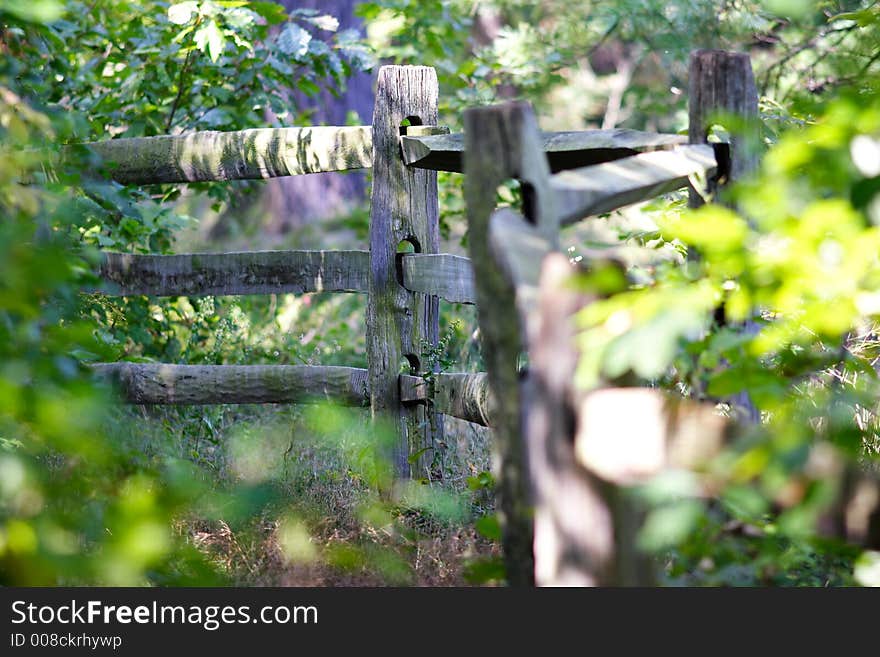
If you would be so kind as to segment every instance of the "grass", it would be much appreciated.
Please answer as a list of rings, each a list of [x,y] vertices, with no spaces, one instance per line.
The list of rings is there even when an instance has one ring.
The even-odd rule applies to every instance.
[[[466,480],[489,468],[487,432],[462,422],[447,421],[441,480],[406,491],[394,503],[378,494],[371,480],[374,464],[371,450],[364,450],[366,412],[360,410],[334,418],[335,410],[282,406],[244,406],[180,407],[130,407],[117,410],[114,423],[135,456],[152,465],[182,457],[199,467],[213,494],[241,496],[244,505],[225,512],[195,513],[177,520],[176,533],[203,553],[232,586],[373,586],[396,585],[439,586],[467,584],[467,567],[472,561],[497,556],[499,547],[474,530],[474,520],[492,511],[491,501],[484,492],[469,490]]]

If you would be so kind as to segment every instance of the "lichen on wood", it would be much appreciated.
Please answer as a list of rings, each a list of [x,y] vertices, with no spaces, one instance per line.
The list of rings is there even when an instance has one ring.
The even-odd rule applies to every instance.
[[[435,437],[441,430],[437,416],[427,404],[402,405],[398,379],[403,363],[408,373],[417,373],[430,364],[422,361],[425,346],[437,345],[439,337],[439,301],[437,296],[406,290],[400,277],[398,247],[406,241],[416,253],[436,253],[439,249],[439,215],[436,172],[406,167],[401,157],[401,127],[406,124],[437,125],[438,78],[433,68],[420,66],[384,66],[379,71],[373,121],[373,174],[370,227],[370,279],[367,312],[367,355],[369,363],[371,406],[374,417],[391,419],[398,435],[390,457],[399,476],[427,476]]]

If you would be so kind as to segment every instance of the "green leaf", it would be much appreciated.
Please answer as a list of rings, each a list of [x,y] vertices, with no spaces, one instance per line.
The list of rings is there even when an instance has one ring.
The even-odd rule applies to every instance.
[[[492,582],[501,582],[505,580],[506,576],[506,571],[502,560],[498,557],[487,557],[489,558],[478,559],[471,562],[465,567],[464,572],[465,580],[472,584],[484,584]]]
[[[856,562],[854,570],[854,576],[856,580],[861,586],[880,587],[880,552],[874,551],[866,551],[860,556]]]
[[[288,17],[284,6],[276,2],[249,2],[248,7],[266,20],[267,24],[272,25],[276,25],[284,22]]]
[[[732,251],[743,247],[748,231],[748,224],[733,212],[720,206],[706,205],[695,211],[682,214],[679,218],[663,219],[661,225],[663,236],[668,241],[677,238],[689,245],[695,246],[709,252],[716,252]]]
[[[407,461],[410,464],[414,464],[418,462],[422,455],[429,451],[433,449],[433,447],[426,447],[413,453],[408,456]]]
[[[471,490],[490,489],[494,487],[494,478],[490,472],[482,471],[476,477],[467,477],[467,485]]]
[[[880,22],[880,7],[875,5],[868,8],[853,12],[848,12],[835,15],[828,21],[839,20],[850,20],[854,21],[861,27],[865,27]]]
[[[475,523],[475,528],[479,534],[488,539],[494,541],[500,541],[502,537],[501,528],[497,515],[494,514],[480,517]]]
[[[684,500],[680,502],[653,510],[648,514],[638,539],[639,547],[644,550],[652,552],[660,551],[674,547],[684,541],[696,527],[704,511],[701,503],[694,500]]]
[[[307,18],[308,22],[313,24],[320,29],[325,31],[334,32],[338,31],[339,23],[338,19],[330,15],[321,15]]]
[[[745,389],[748,384],[747,378],[743,376],[741,369],[726,369],[712,376],[709,381],[707,392],[714,396],[723,397],[735,394]]]
[[[296,83],[297,88],[308,96],[315,96],[321,91],[320,87],[314,82],[308,78],[303,77],[298,79]]]
[[[241,30],[253,24],[256,20],[257,14],[256,14],[248,9],[240,8],[235,8],[225,13],[225,18],[228,25],[233,28]],[[239,35],[233,35],[239,38]]]
[[[806,16],[815,10],[816,4],[815,0],[764,0],[763,4],[771,12],[776,15],[792,18],[800,18]]]
[[[695,474],[686,470],[671,470],[661,473],[654,477],[644,484],[634,488],[633,492],[638,500],[655,507],[692,498],[700,493],[701,487]]]
[[[726,397],[742,391],[747,390],[754,401],[760,405],[762,399],[784,394],[786,387],[782,375],[773,369],[762,368],[761,363],[746,360],[712,376],[709,381],[707,389],[708,394],[719,397]]]
[[[298,25],[292,22],[287,24],[278,37],[277,42],[278,49],[285,54],[297,58],[304,57],[308,52],[310,42],[312,38],[308,32]]]
[[[755,488],[743,485],[731,486],[726,489],[722,496],[722,502],[731,514],[740,519],[746,521],[753,521],[759,519],[763,514],[767,512],[769,506],[767,501]]]
[[[212,61],[216,62],[222,53],[225,46],[225,37],[215,21],[211,20],[203,27],[196,31],[194,38],[195,44],[199,50],[203,52],[207,51]]]

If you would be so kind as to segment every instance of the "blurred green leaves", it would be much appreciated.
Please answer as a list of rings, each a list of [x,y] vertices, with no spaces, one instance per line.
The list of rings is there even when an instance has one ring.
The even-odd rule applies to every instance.
[[[247,324],[242,302],[232,303],[227,317],[219,317],[212,299],[191,303],[186,298],[159,302],[138,298],[114,302],[79,292],[98,283],[93,275],[98,248],[122,251],[168,252],[175,232],[188,221],[169,206],[181,193],[171,186],[137,190],[90,176],[101,167],[82,149],[68,148],[63,159],[51,156],[67,143],[204,128],[236,129],[265,124],[267,107],[284,121],[298,116],[286,88],[295,67],[316,88],[330,79],[340,86],[352,68],[365,62],[348,56],[360,43],[348,33],[338,48],[320,38],[301,61],[283,61],[267,26],[291,20],[332,35],[330,18],[299,11],[291,18],[275,3],[213,2],[158,3],[110,2],[35,2],[0,2],[4,56],[0,62],[0,314],[0,584],[75,585],[217,584],[223,581],[215,565],[179,529],[185,518],[245,524],[278,500],[276,463],[285,437],[271,432],[255,436],[243,431],[231,442],[232,481],[217,482],[201,467],[169,450],[128,435],[132,425],[111,420],[111,391],[95,385],[82,362],[198,352],[201,358],[222,359],[224,336]],[[303,556],[302,527],[290,521],[281,533],[287,554]],[[202,185],[196,189],[224,201],[239,191]],[[43,167],[48,154],[57,165]],[[179,320],[182,332],[169,328]]]
[[[64,14],[64,3],[54,0],[0,0],[0,17],[4,13],[9,14],[19,20],[39,24],[56,20]]]
[[[880,96],[861,81],[827,105],[812,124],[788,129],[768,151],[758,171],[722,194],[729,207],[711,204],[694,211],[672,211],[658,220],[659,235],[667,244],[686,247],[688,257],[674,263],[660,262],[622,292],[603,291],[590,284],[590,272],[582,276],[583,286],[602,297],[577,314],[583,356],[578,372],[583,387],[618,381],[647,381],[696,398],[713,400],[734,416],[746,392],[762,419],[698,474],[717,496],[721,507],[710,511],[747,528],[744,540],[760,543],[768,574],[790,554],[809,563],[819,526],[843,493],[843,469],[876,461],[878,378],[876,372],[876,329],[880,305],[880,233],[878,227],[880,156]],[[698,535],[709,530],[702,496],[694,491],[672,498],[647,498],[647,515],[639,544],[648,551],[697,553]],[[717,568],[721,553],[708,543],[701,554]],[[857,576],[869,581],[872,568],[866,555]]]

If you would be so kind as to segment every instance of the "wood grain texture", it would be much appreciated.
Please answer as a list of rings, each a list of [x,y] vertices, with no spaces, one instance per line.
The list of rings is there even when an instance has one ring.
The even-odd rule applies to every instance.
[[[401,400],[405,403],[431,401],[436,412],[451,416],[487,427],[492,427],[495,413],[495,401],[486,373],[458,373],[442,372],[435,375],[429,380],[418,376],[400,375]]]
[[[409,291],[402,286],[399,271],[398,245],[407,240],[417,253],[436,253],[439,249],[439,218],[436,172],[406,167],[401,157],[401,124],[407,119],[418,125],[437,125],[438,82],[434,68],[413,66],[384,66],[379,71],[373,121],[373,174],[370,229],[370,269],[369,298],[366,315],[371,404],[373,416],[385,416],[397,424],[398,440],[391,456],[399,476],[424,476],[431,457],[434,437],[441,430],[436,416],[426,404],[402,406],[398,378],[402,362],[409,362],[410,374],[421,371],[423,345],[437,345],[439,334],[439,297]],[[418,453],[423,455],[411,464],[409,455]]]
[[[640,154],[615,161],[559,173],[552,177],[551,184],[557,196],[557,204],[560,214],[560,222],[564,225],[573,223],[587,217],[607,212],[694,184],[704,191],[710,178],[716,174],[717,166],[713,147],[707,145],[678,146],[671,150]]]
[[[345,127],[323,126],[317,127],[254,129],[228,132],[204,131],[180,135],[108,140],[83,145],[102,158],[114,180],[124,184],[140,184],[261,179],[311,173],[368,168],[372,163],[372,147],[371,128],[366,126]]]
[[[526,200],[532,221],[544,239],[555,240],[558,234],[557,219],[549,187],[549,170],[543,153],[536,121],[530,107],[522,103],[512,103],[499,106],[469,109],[465,113],[465,198],[467,206],[469,254],[477,284],[477,304],[483,356],[490,384],[496,400],[494,443],[497,489],[497,509],[502,529],[502,547],[508,582],[516,587],[534,584],[533,536],[531,499],[523,439],[524,406],[517,363],[525,345],[525,334],[517,308],[515,289],[496,262],[490,239],[490,219],[494,213],[497,186],[510,178],[524,180],[530,191]]]
[[[519,324],[527,335],[534,320],[539,296],[539,282],[542,263],[545,257],[553,250],[550,244],[540,232],[520,215],[509,208],[501,208],[493,213],[490,219],[489,236],[489,245],[490,251],[499,270],[512,287],[514,292],[515,308],[519,314]]]
[[[611,161],[643,152],[667,148],[687,142],[687,138],[680,135],[651,133],[622,129],[554,132],[544,132],[540,134],[541,150],[546,153],[550,169],[554,172]],[[404,136],[402,140],[404,160],[410,166],[442,171],[463,172],[464,133],[453,133],[448,135],[430,136]]]
[[[324,292],[367,292],[369,283],[369,251],[259,251],[254,252],[160,255],[105,253],[98,274],[111,285],[107,293],[120,296],[143,295],[166,296],[184,295],[189,296]]]
[[[400,374],[398,378],[401,403],[426,402],[431,398],[431,393],[428,380],[422,376],[407,374]]]
[[[367,402],[367,370],[359,368],[324,366],[262,365],[182,365],[130,363],[97,364],[92,367],[98,375],[108,377],[118,385],[125,400],[129,403],[150,405],[155,404],[187,405],[261,403],[306,403],[320,401],[328,401],[349,406],[365,406]]]
[[[481,425],[489,427],[494,425],[496,410],[495,398],[491,391],[487,375],[483,373],[439,373],[434,380],[433,403],[438,412]]]
[[[402,257],[403,286],[411,291],[438,296],[447,301],[455,303],[474,304],[476,297],[473,269],[468,258],[449,254],[407,254]]]

